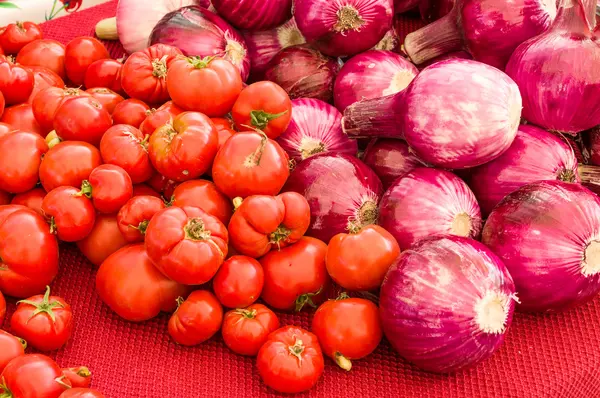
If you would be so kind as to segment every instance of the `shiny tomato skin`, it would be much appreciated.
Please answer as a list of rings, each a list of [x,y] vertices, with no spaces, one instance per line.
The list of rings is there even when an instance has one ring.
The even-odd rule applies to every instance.
[[[128,201],[119,211],[117,217],[118,227],[125,240],[131,243],[139,242],[143,242],[148,224],[154,215],[161,210],[165,209],[166,205],[160,197],[142,195],[140,196],[135,196]]]
[[[1,29],[0,30],[0,46],[6,54],[18,54],[24,46],[36,40],[42,39],[43,35],[40,26],[33,22],[17,22],[9,24]]]
[[[142,183],[140,184],[135,184],[133,187],[133,197],[138,196],[150,196],[158,198],[161,198],[161,195],[151,187],[146,184]]]
[[[137,128],[130,126],[121,124],[113,126],[106,131],[100,143],[100,152],[105,163],[119,166],[125,170],[129,175],[134,184],[138,184],[147,181],[153,176],[155,172],[150,161],[147,149],[147,139]]]
[[[15,131],[17,131],[17,129],[13,128],[13,127],[6,123],[0,122],[0,138],[6,135]]]
[[[223,309],[221,305],[214,295],[210,292],[205,290],[198,290],[191,293],[186,300],[181,303],[175,312],[171,317],[168,324],[168,330],[169,334],[177,344],[188,346],[194,346],[204,342],[209,339],[217,333],[221,327],[223,316]]]
[[[65,63],[65,46],[61,43],[55,40],[47,39],[40,39],[29,43],[22,48],[17,55],[16,62],[22,65],[30,67],[35,66],[48,68],[63,80],[66,78]]]
[[[43,216],[43,213],[41,207],[43,200],[46,195],[46,191],[42,188],[35,188],[29,191],[15,195],[11,200],[11,204],[16,205],[21,205],[29,208],[35,211],[39,214]]]
[[[254,303],[260,296],[264,282],[264,273],[261,264],[253,258],[242,256],[233,256],[226,260],[220,268],[213,280],[213,289],[218,299],[225,307],[232,308],[244,308]]]
[[[1,376],[6,387],[12,394],[11,397],[20,398],[55,398],[59,397],[61,393],[70,388],[70,382],[62,377],[62,372],[59,366],[50,358],[44,355],[38,354],[26,354],[13,359],[6,367]]]
[[[122,124],[126,124],[139,129],[140,126],[147,116],[147,111],[151,110],[147,104],[140,100],[136,99],[127,99],[117,104],[112,114],[114,125]]]
[[[0,292],[0,325],[2,325],[6,314],[6,302],[4,297],[1,291]],[[0,372],[1,374],[1,370],[0,368]]]
[[[65,84],[61,77],[54,72],[47,68],[39,66],[29,66],[28,68],[33,72],[34,76],[34,86],[32,92],[28,98],[27,103],[32,104],[34,100],[38,93],[47,88],[51,87],[60,88],[64,88]]]
[[[38,182],[39,178],[39,168],[43,157],[48,150],[48,146],[45,141],[40,135],[30,132],[19,131],[0,138],[0,189],[12,193],[24,193],[34,188]]]
[[[172,205],[178,207],[191,206],[200,208],[206,212],[218,218],[223,224],[228,225],[230,219],[233,211],[233,206],[230,200],[217,189],[214,183],[206,180],[196,180],[186,181],[178,185],[174,190],[172,196]]]
[[[5,101],[4,96],[0,90],[0,118],[2,117],[5,107]]]
[[[257,358],[257,368],[263,382],[268,386],[276,391],[284,393],[298,393],[311,389],[319,380],[324,370],[324,358],[317,337],[313,334],[301,328],[294,326],[285,326],[270,334],[264,345],[260,348]]]
[[[61,394],[58,398],[106,398],[103,394],[97,390],[89,388],[72,388],[67,390]]]
[[[31,104],[24,103],[6,108],[0,120],[0,122],[10,125],[13,129],[35,133],[45,138],[47,132],[38,124],[34,116]]]
[[[158,270],[171,279],[180,283],[190,285],[198,285],[208,282],[216,273],[227,255],[228,245],[228,235],[226,227],[215,217],[198,208],[188,206],[183,208],[171,207],[162,210],[155,214],[148,225],[146,232],[145,243],[148,255]]]
[[[124,169],[118,166],[110,164],[104,164],[94,169],[91,173],[87,181],[82,183],[82,191],[85,192],[86,196],[91,197],[94,206],[99,213],[110,214],[117,213],[133,195],[133,185],[130,177]]]
[[[58,144],[51,148],[46,154],[42,160],[39,173],[42,185],[47,192],[61,186],[65,186],[80,187],[83,181],[89,178],[90,173],[97,167],[102,164],[102,158],[98,149],[89,143],[78,141],[66,141]]]
[[[90,64],[86,71],[84,79],[84,85],[87,89],[96,88],[107,88],[121,95],[126,95],[121,85],[121,72],[123,64],[117,60],[111,59],[101,59]]]
[[[141,124],[139,127],[143,134],[148,135],[152,135],[157,129],[170,122],[178,115],[184,111],[171,101],[168,101],[157,109],[152,108],[147,113],[147,117]]]
[[[77,88],[64,88],[50,87],[38,92],[32,102],[33,113],[42,130],[49,132],[53,129],[54,119],[57,110],[62,104],[67,99],[78,96],[89,96],[89,94],[84,91]]]
[[[105,88],[91,88],[86,91],[99,102],[101,103],[111,116],[115,109],[118,104],[124,101],[124,98],[119,94],[112,90]]]
[[[27,343],[22,339],[11,334],[3,330],[0,330],[0,374],[12,359],[25,354],[25,348],[27,347]],[[0,316],[0,324],[2,320]]]
[[[26,102],[33,90],[34,84],[34,76],[32,72],[25,67],[19,65],[13,64],[9,61],[0,59],[0,91],[2,91],[6,105],[13,105]]]
[[[121,248],[129,244],[122,235],[118,226],[116,214],[97,214],[93,228],[87,237],[77,242],[77,246],[84,256],[94,265],[100,266],[106,258]]]
[[[104,107],[100,101],[90,96],[83,96],[66,99],[57,110],[54,119],[54,129],[59,137],[64,140],[79,141],[87,142],[98,147],[104,134],[112,125],[112,119],[108,110]]]
[[[84,84],[85,75],[89,66],[96,61],[103,59],[109,59],[110,55],[104,45],[95,38],[82,36],[71,40],[67,45],[65,49],[65,63],[66,73],[69,80],[76,85],[80,85]]]
[[[237,132],[233,128],[232,123],[229,119],[221,118],[211,118],[211,120],[217,129],[218,135],[218,151],[222,147],[227,140]],[[212,175],[212,163],[210,168],[206,174],[210,176]]]
[[[59,239],[66,242],[75,242],[83,239],[90,234],[94,226],[96,213],[91,200],[80,194],[79,189],[67,186],[62,186],[49,191],[42,203],[42,210],[46,218],[50,224],[51,232],[56,233]]]
[[[257,355],[261,347],[267,339],[270,333],[278,329],[280,325],[279,320],[275,313],[265,306],[261,304],[254,304],[246,308],[231,310],[225,314],[222,327],[222,336],[225,343],[232,351],[238,354],[248,356],[253,356]]]

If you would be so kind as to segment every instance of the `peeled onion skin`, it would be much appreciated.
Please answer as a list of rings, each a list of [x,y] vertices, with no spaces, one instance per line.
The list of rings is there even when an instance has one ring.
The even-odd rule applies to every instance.
[[[380,178],[386,191],[396,179],[403,176],[414,169],[418,167],[426,166],[409,148],[405,141],[397,139],[373,139],[366,148],[362,159]]]
[[[513,278],[521,301],[517,310],[535,312],[564,309],[588,301],[600,291],[600,198],[581,185],[556,181],[541,181],[524,186],[506,197],[491,213],[484,227],[482,241],[502,259]]]
[[[391,267],[383,283],[380,294],[380,313],[385,335],[400,355],[420,368],[430,372],[447,373],[472,366],[490,357],[503,343],[505,334],[511,323],[516,300],[515,286],[506,268],[495,254],[479,242],[466,238],[442,235],[423,240],[410,250],[405,251]]]

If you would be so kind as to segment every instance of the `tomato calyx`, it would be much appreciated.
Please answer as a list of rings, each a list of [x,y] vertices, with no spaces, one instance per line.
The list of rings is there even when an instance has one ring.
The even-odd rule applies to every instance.
[[[264,110],[252,110],[250,113],[251,122],[252,126],[262,130],[267,127],[268,123],[272,120],[276,119],[286,114],[288,111],[287,109],[283,112],[275,114],[265,112]]]
[[[27,322],[37,315],[41,313],[47,313],[54,323],[56,319],[54,312],[54,308],[64,308],[63,304],[57,301],[49,302],[50,291],[50,287],[46,285],[46,291],[43,297],[42,302],[38,303],[28,300],[21,300],[17,302],[17,305],[22,304],[26,304],[35,307],[34,311],[27,321]]]
[[[276,230],[269,235],[269,243],[271,244],[275,244],[277,245],[279,250],[281,249],[281,242],[286,240],[288,238],[292,231],[286,227],[282,225],[280,225]]]
[[[352,366],[352,365],[351,361],[339,352],[335,352],[333,357],[337,365],[344,370],[349,371],[351,370]]]
[[[92,197],[92,191],[93,189],[91,183],[87,180],[83,180],[85,181],[82,181],[81,191],[74,195],[79,196],[85,196],[89,199],[93,198]]]
[[[150,116],[157,112],[157,109],[155,108],[151,108],[145,111],[145,113],[146,117]]]
[[[288,349],[291,355],[295,356],[298,360],[300,366],[302,362],[302,357],[301,355],[304,351],[305,347],[302,340],[295,338],[295,340],[294,345],[290,346],[288,346]]]
[[[195,69],[201,69],[206,68],[215,57],[216,56],[207,56],[203,58],[199,56],[191,56],[193,57],[188,57],[187,60]]]
[[[257,313],[256,309],[248,310],[239,308],[235,310],[234,313],[241,315],[245,318],[248,319],[253,319],[255,318]]]
[[[233,210],[235,211],[236,210],[241,206],[243,202],[243,198],[241,197],[235,197],[232,201],[234,208]]]
[[[177,310],[178,310],[180,306],[184,303],[185,299],[182,297],[180,296],[175,300],[177,304]]]
[[[322,291],[322,286],[317,292],[313,293],[306,293],[299,296],[298,297],[295,302],[295,310],[296,312],[300,312],[306,304],[313,308],[318,308],[315,304],[312,299],[315,296],[319,295]]]
[[[160,79],[166,79],[167,73],[167,65],[166,61],[168,57],[167,55],[166,55],[161,58],[156,58],[152,60],[152,66],[153,68],[152,75]]]
[[[57,134],[55,130],[53,130],[46,136],[45,140],[47,144],[49,149],[57,145],[58,143],[62,142],[62,140]]]
[[[13,395],[9,388],[7,387],[6,382],[4,377],[2,377],[2,379],[0,383],[0,398],[13,398]]]
[[[187,239],[199,241],[197,240],[209,240],[211,236],[211,232],[205,229],[204,221],[200,218],[196,217],[190,219],[184,228],[186,240]]]
[[[259,166],[263,154],[266,147],[267,142],[268,138],[266,134],[260,130],[257,130],[261,136],[261,141],[258,147],[251,154],[247,156],[244,162],[244,166],[248,168]]]
[[[73,370],[78,376],[86,378],[91,377],[92,374],[90,370],[86,366],[82,366],[78,368],[74,368],[70,369]]]
[[[144,221],[140,222],[138,226],[135,226],[131,224],[130,223],[129,227],[133,228],[139,231],[140,234],[145,235],[149,222],[149,220],[142,220]]]
[[[345,292],[341,292],[338,297],[333,300],[338,301],[340,301],[345,299],[349,299],[351,297]]]
[[[54,217],[50,217],[49,221],[48,221],[50,225],[50,231],[48,231],[52,234],[57,234],[58,231],[56,223]]]
[[[27,345],[28,347],[27,341],[19,337],[17,337],[17,338],[22,346],[24,351],[25,349],[26,351]]]

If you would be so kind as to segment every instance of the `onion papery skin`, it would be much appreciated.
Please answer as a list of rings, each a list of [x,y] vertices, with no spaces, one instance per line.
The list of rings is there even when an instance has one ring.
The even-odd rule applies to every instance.
[[[592,33],[594,20],[593,14],[589,13],[590,24],[584,18],[584,5],[594,6],[593,0],[564,0],[564,5],[559,10],[559,15],[549,31],[522,44],[516,49],[507,66],[506,71],[519,86],[523,99],[523,117],[530,122],[544,128],[565,133],[574,134],[594,127],[600,123],[600,47],[600,40]]]
[[[390,51],[376,50],[370,50],[353,57],[344,64],[336,78],[334,89],[334,99],[335,105],[342,113],[350,105],[361,100],[377,98],[397,93],[405,89],[418,73],[418,69],[411,63],[400,55]]]
[[[404,140],[396,139],[373,139],[366,148],[362,158],[363,162],[373,170],[380,178],[383,184],[384,190],[388,189],[396,179],[401,177],[416,168],[426,166],[410,149]]]
[[[324,152],[335,153],[342,153],[356,157],[358,150],[358,145],[356,141],[351,139],[342,131],[341,124],[342,115],[336,108],[320,100],[304,98],[292,100],[292,118],[286,131],[276,140],[294,162],[298,163],[311,156]]]
[[[420,368],[431,372],[447,373],[472,366],[490,357],[502,345],[507,330],[510,326],[515,306],[515,286],[504,264],[493,252],[477,241],[467,238],[441,235],[423,240],[411,250],[405,251],[391,267],[384,280],[380,294],[380,311],[384,333],[392,345],[400,355]]]
[[[377,223],[377,206],[383,192],[382,184],[376,174],[360,160],[355,157],[344,154],[331,154],[325,153],[310,157],[298,164],[291,174],[283,190],[297,192],[305,196],[309,203],[311,210],[311,224],[306,235],[317,238],[327,243],[334,236],[339,233],[346,233],[357,230],[364,226]]]
[[[583,185],[566,183],[559,181],[539,181],[522,187],[505,198],[492,212],[486,222],[481,240],[503,260],[515,282],[521,303],[517,310],[533,312],[563,309],[592,299],[600,290],[600,199]]]
[[[219,14],[226,20],[238,29],[259,30],[263,30],[277,27],[292,17],[292,0],[212,0],[212,4]]]
[[[475,196],[465,182],[455,175],[447,171],[437,169],[420,167],[413,170],[395,181],[384,194],[379,207],[379,224],[396,238],[401,248],[406,249],[410,248],[420,240],[438,234],[448,234],[472,238],[477,238],[481,232],[482,224],[480,209]]]
[[[446,15],[450,13],[456,2],[456,0],[421,0],[419,3],[419,9],[421,17],[423,20],[429,23],[439,19]]]
[[[368,50],[378,43],[392,26],[393,12],[393,0],[294,0],[294,14],[298,27],[308,42],[313,45],[324,54],[336,57],[353,55]]]
[[[482,212],[486,217],[498,203],[507,195],[527,184],[541,180],[558,180],[566,182],[581,182],[577,172],[578,164],[573,151],[568,145],[552,134],[539,128],[529,125],[521,125],[515,139],[509,149],[499,157],[488,163],[473,169],[470,178],[469,184],[474,193],[481,207]]]
[[[157,23],[150,36],[150,44],[162,43],[177,47],[187,56],[218,56],[228,60],[238,68],[244,81],[248,78],[250,71],[250,60],[245,42],[241,34],[228,23],[216,14],[201,7],[189,6],[167,14]]]

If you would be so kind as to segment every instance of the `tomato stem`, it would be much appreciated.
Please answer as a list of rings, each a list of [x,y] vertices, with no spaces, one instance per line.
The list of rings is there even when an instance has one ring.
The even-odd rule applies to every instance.
[[[27,324],[32,318],[41,313],[45,313],[49,315],[54,323],[56,319],[54,312],[54,308],[64,308],[64,305],[56,300],[51,302],[49,301],[50,293],[50,287],[46,285],[46,291],[43,297],[42,302],[38,303],[28,300],[21,300],[17,302],[17,305],[22,304],[26,304],[35,307],[34,311],[27,321]]]
[[[157,58],[153,59],[152,64],[153,69],[152,74],[153,76],[158,78],[161,79],[165,79],[167,75],[167,65],[166,61],[168,57],[167,55],[166,55],[161,58]]]
[[[351,361],[340,353],[336,352],[334,355],[334,359],[337,365],[341,368],[347,371],[351,371],[352,365]]]
[[[55,130],[53,130],[46,136],[45,140],[47,144],[49,149],[55,146],[63,140],[57,135],[57,134]]]
[[[181,305],[182,305],[185,300],[183,297],[179,296],[176,300],[177,304],[177,308],[178,310]]]
[[[61,386],[66,389],[68,389],[72,388],[71,384],[69,383],[65,383],[64,380],[66,377],[67,376],[63,375],[62,376],[55,378],[55,382],[56,382]]]
[[[268,138],[265,133],[260,130],[255,131],[261,135],[261,141],[259,145],[253,153],[252,153],[245,159],[244,166],[249,168],[252,167],[259,166],[263,154],[266,147],[267,142]]]
[[[78,193],[74,195],[79,196],[85,196],[89,199],[93,198],[92,197],[92,187],[91,183],[87,180],[83,180],[81,188],[81,191]]]
[[[28,345],[26,341],[27,340],[25,340],[21,338],[17,337],[17,338],[25,351]]]
[[[52,234],[57,234],[57,228],[54,217],[51,217],[49,221],[50,227],[50,231],[48,231]]]
[[[198,56],[191,56],[193,57],[188,57],[187,60],[193,67],[197,69],[201,69],[206,68],[209,64],[215,57],[216,56],[209,56],[202,58]]]
[[[0,383],[0,398],[13,398],[13,395],[9,388],[7,386],[6,381],[4,377],[2,377],[2,379]]]
[[[313,293],[309,293],[303,294],[299,296],[298,297],[295,302],[296,306],[295,307],[295,311],[298,312],[302,310],[304,306],[308,304],[309,306],[313,308],[318,308],[315,304],[312,299],[315,296],[319,295],[322,291],[323,287],[321,286],[317,292]]]
[[[283,112],[275,114],[265,112],[264,110],[252,110],[250,113],[251,122],[252,126],[262,130],[267,127],[268,123],[272,120],[276,119],[286,114],[288,111],[287,109]]]
[[[269,243],[271,244],[275,244],[277,245],[279,250],[281,249],[281,242],[287,240],[292,231],[286,227],[282,225],[280,225],[276,230],[269,235]]]
[[[338,301],[346,299],[348,299],[351,297],[345,292],[341,292],[337,298],[334,300]]]
[[[243,316],[244,318],[251,319],[255,318],[255,317],[257,313],[256,309],[249,310],[245,309],[239,309],[239,308],[234,311],[234,312]]]
[[[78,376],[87,378],[92,376],[90,369],[84,366],[81,366],[81,367],[74,369],[73,369]]]
[[[305,348],[302,340],[296,338],[293,346],[289,346],[288,349],[291,354],[292,355],[298,358],[298,360],[301,364],[302,361],[302,357],[301,355],[304,351],[304,347]]]
[[[239,197],[235,197],[232,202],[234,207],[234,211],[238,209],[242,204],[243,202],[243,198]]]
[[[133,228],[139,231],[140,234],[145,235],[149,221],[147,220],[142,220],[144,221],[140,222],[138,226],[135,226],[130,224],[129,227]]]

